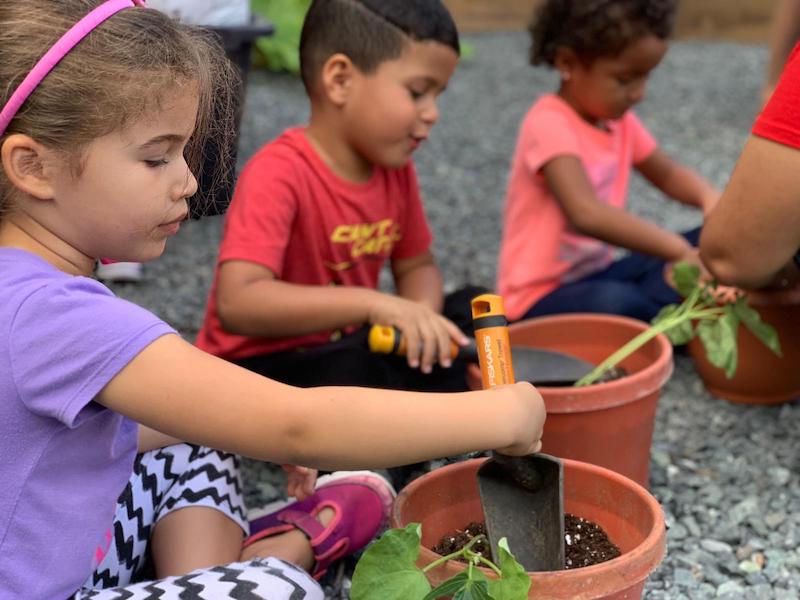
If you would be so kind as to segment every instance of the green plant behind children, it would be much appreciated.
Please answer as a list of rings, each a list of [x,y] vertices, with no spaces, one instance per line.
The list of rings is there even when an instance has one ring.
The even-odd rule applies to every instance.
[[[505,538],[500,539],[498,550],[499,559],[498,565],[470,549],[485,536],[476,536],[461,550],[440,558],[420,570],[416,565],[421,543],[421,524],[413,523],[402,529],[391,529],[367,549],[356,567],[352,582],[351,600],[370,600],[377,598],[384,600],[435,600],[444,596],[459,600],[521,600],[526,599],[531,582],[523,567],[518,563],[510,551]],[[456,557],[468,560],[466,569],[433,589],[424,574]],[[477,566],[486,566],[496,573],[497,579],[487,578]]]
[[[685,262],[675,265],[673,276],[677,292],[686,299],[679,305],[673,304],[664,307],[653,320],[651,327],[634,338],[605,360],[589,374],[576,382],[575,386],[585,386],[594,383],[604,372],[618,364],[660,333],[664,333],[674,345],[686,344],[696,336],[700,338],[710,362],[718,368],[724,369],[727,377],[732,378],[738,366],[737,338],[740,323],[777,355],[782,356],[778,335],[773,327],[762,321],[758,312],[748,305],[745,296],[739,296],[735,302],[720,305],[715,298],[716,282],[701,280],[699,267]]]
[[[300,69],[298,50],[302,28],[305,16],[311,4],[311,0],[251,0],[251,8],[253,12],[270,21],[275,27],[275,33],[269,37],[260,38],[256,41],[255,46],[257,53],[255,63],[262,65],[273,71],[287,71],[294,74],[298,74]]]

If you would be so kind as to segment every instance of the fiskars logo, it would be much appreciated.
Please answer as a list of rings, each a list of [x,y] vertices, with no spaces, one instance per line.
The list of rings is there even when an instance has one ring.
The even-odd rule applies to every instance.
[[[489,386],[491,387],[496,385],[495,372],[494,359],[491,344],[491,337],[487,335],[488,336],[484,336],[484,350],[486,361],[486,368]]]

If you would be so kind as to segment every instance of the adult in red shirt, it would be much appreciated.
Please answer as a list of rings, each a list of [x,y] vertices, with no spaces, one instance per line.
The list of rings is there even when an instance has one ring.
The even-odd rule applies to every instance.
[[[747,288],[792,288],[800,293],[800,273],[798,253],[800,246],[800,45],[793,50],[774,93],[764,110],[757,119],[727,188],[717,206],[706,222],[700,242],[700,251],[703,262],[720,282]]]

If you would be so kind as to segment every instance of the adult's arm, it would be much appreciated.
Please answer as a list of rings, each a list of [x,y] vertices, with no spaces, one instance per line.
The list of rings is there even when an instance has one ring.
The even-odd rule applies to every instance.
[[[774,13],[770,37],[769,58],[767,72],[762,90],[762,104],[766,104],[770,98],[780,77],[788,56],[800,37],[800,0],[779,0]]]
[[[727,188],[716,208],[708,218],[701,237],[700,250],[702,261],[720,282],[747,288],[757,288],[779,283],[789,284],[796,275],[792,259],[800,247],[800,150],[753,135],[747,142]]]

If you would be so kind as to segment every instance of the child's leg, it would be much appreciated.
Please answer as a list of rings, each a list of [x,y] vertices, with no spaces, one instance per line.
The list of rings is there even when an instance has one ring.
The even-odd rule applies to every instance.
[[[187,598],[198,600],[215,600],[229,598],[267,598],[271,600],[323,600],[324,594],[318,584],[302,569],[274,558],[267,558],[198,570],[188,574],[153,582],[144,582],[128,586],[97,590],[83,589],[74,596],[72,600],[147,600],[155,598],[162,600],[179,600]]]
[[[555,290],[537,302],[522,318],[527,319],[546,315],[583,312],[613,314],[627,316],[648,322],[660,310],[661,306],[646,296],[636,283],[608,280],[584,280],[578,282],[567,284]]]
[[[108,588],[151,578],[157,573],[185,573],[210,563],[223,564],[239,560],[238,548],[248,529],[237,458],[229,454],[186,444],[181,444],[148,452],[138,456],[128,485],[119,498],[113,530],[113,542],[111,548],[84,587]],[[160,533],[163,518],[167,535],[178,524],[191,529],[173,540]],[[206,537],[203,544],[197,544],[192,537]],[[156,563],[153,569],[149,559],[151,550]],[[161,560],[167,561],[162,570]]]

